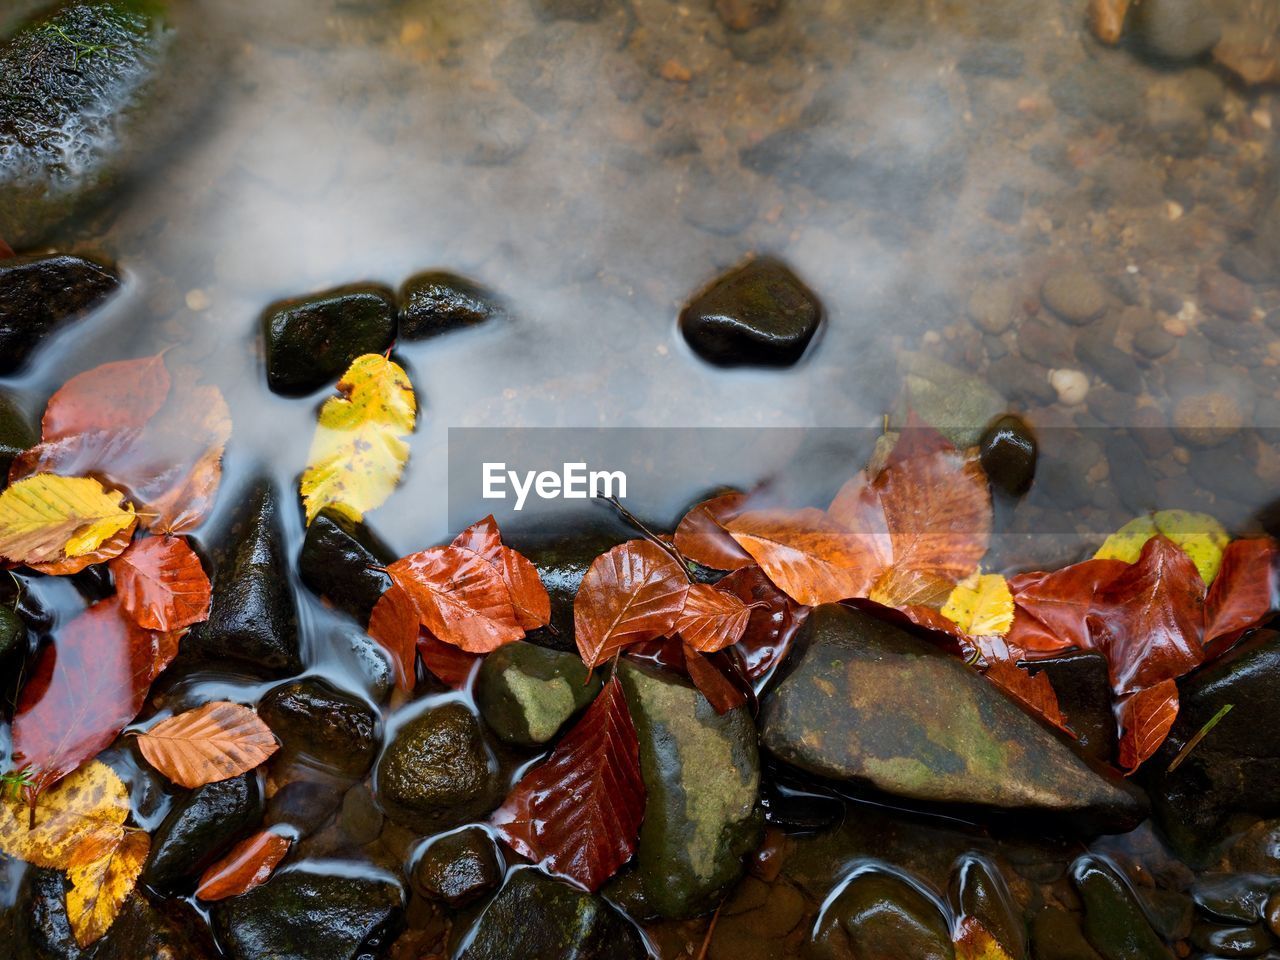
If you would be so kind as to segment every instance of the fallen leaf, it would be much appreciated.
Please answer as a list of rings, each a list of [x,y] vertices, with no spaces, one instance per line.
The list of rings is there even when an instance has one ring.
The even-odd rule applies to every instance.
[[[64,870],[69,867],[78,848],[85,844],[96,844],[99,850],[116,841],[121,834],[130,810],[128,792],[113,768],[94,759],[40,795],[32,808],[22,797],[4,795],[0,800],[0,849],[6,854],[36,866]]]
[[[1271,613],[1277,609],[1276,580],[1277,544],[1270,538],[1235,540],[1224,550],[1220,568],[1205,600],[1205,627],[1202,643],[1210,657],[1230,647],[1244,632],[1257,626]]]
[[[390,565],[387,571],[393,582],[409,596],[417,611],[420,624],[438,639],[471,653],[486,653],[524,636],[506,584],[500,572],[481,555],[461,547],[451,546],[430,549],[413,554]]]
[[[390,656],[397,689],[407,693],[412,693],[416,680],[417,643],[421,627],[417,608],[408,593],[393,583],[374,604],[366,633]]]
[[[689,647],[701,653],[712,653],[736,643],[745,633],[751,614],[750,608],[734,595],[705,584],[694,584],[689,587],[683,607],[673,629]]]
[[[998,574],[974,575],[956,585],[941,611],[943,615],[954,622],[966,633],[973,636],[1004,636],[1010,631],[1014,617],[1014,602],[1007,580]]]
[[[40,474],[15,483],[0,492],[0,557],[19,564],[51,563],[91,554],[122,531],[131,530],[138,520],[133,508],[117,491],[108,491],[95,479]]]
[[[984,674],[989,680],[1011,697],[1055,727],[1068,731],[1066,718],[1062,714],[1057,696],[1048,675],[1043,672],[1033,675],[1018,664],[1016,654],[1004,658],[991,660]]]
[[[483,557],[497,569],[506,585],[520,625],[524,630],[532,630],[547,625],[551,620],[550,598],[535,567],[526,557],[503,544],[496,520],[490,515],[460,533],[451,545],[472,550]]]
[[[593,668],[628,646],[670,634],[683,608],[689,585],[687,576],[677,562],[661,548],[646,540],[632,540],[614,547],[594,560],[581,581],[574,603],[575,640],[584,664]]]
[[[713,707],[717,713],[722,715],[746,702],[746,693],[731,681],[713,661],[712,657],[706,656],[686,643],[683,648],[685,671],[699,691]]]
[[[1167,679],[1121,698],[1116,702],[1116,715],[1120,733],[1118,758],[1122,768],[1131,772],[1156,753],[1165,740],[1177,717],[1179,706],[1179,693],[1175,679]]]
[[[468,653],[450,644],[444,643],[422,630],[417,641],[417,649],[427,670],[443,683],[454,689],[461,689],[465,687],[475,666],[482,658],[475,654]]]
[[[133,890],[150,851],[150,838],[144,831],[131,830],[124,833],[119,842],[97,858],[85,863],[73,865],[68,871],[71,887],[67,894],[67,916],[76,942],[83,950],[104,936],[114,922],[125,900]]]
[[[526,772],[491,820],[498,834],[516,852],[594,892],[634,855],[645,808],[645,789],[640,770],[638,739],[619,679],[614,676],[581,718],[561,740],[547,759]]]
[[[106,363],[71,378],[50,398],[42,420],[42,442],[49,443],[83,433],[141,428],[160,410],[170,392],[171,379],[161,354],[142,358]]]
[[[1129,563],[1137,562],[1146,543],[1155,536],[1162,535],[1184,551],[1193,561],[1205,585],[1213,582],[1221,562],[1222,554],[1230,539],[1228,534],[1218,521],[1209,515],[1180,510],[1167,510],[1136,518],[1108,537],[1095,555],[1095,559],[1116,559]]]
[[[11,258],[15,255],[14,251],[10,245],[0,238],[0,260]]]
[[[964,917],[959,924],[955,939],[955,960],[1015,960],[976,917]]]
[[[1015,616],[1007,640],[1031,656],[1052,655],[1070,648],[1085,650],[1094,649],[1088,619],[1098,589],[1116,578],[1128,568],[1125,562],[1113,559],[1095,559],[1072,565],[1057,571],[1028,573],[1009,578],[1008,583],[1015,602]]]
[[[755,560],[778,588],[802,605],[813,606],[865,595],[879,569],[869,537],[849,531],[816,507],[792,511],[778,510],[749,512],[733,518],[728,525],[732,536]]]
[[[278,750],[278,743],[273,733],[252,709],[231,702],[215,701],[164,720],[137,736],[138,746],[149,763],[170,780],[183,787],[193,788],[235,777],[257,767]]]
[[[733,572],[716,583],[716,588],[736,596],[751,609],[746,629],[737,646],[743,658],[749,680],[758,681],[768,676],[789,650],[792,640],[807,616],[810,608],[798,604],[776,587],[759,566],[752,565]]]
[[[715,570],[735,570],[753,564],[752,558],[731,536],[724,524],[741,513],[748,499],[745,493],[731,492],[710,499],[696,505],[686,513],[677,526],[673,538],[676,549],[688,559]]]
[[[1118,43],[1123,33],[1125,19],[1131,0],[1090,0],[1088,15],[1089,25],[1095,37],[1105,44],[1114,45]]]
[[[195,892],[197,898],[204,901],[217,901],[240,895],[259,886],[267,880],[287,854],[291,845],[290,839],[269,830],[263,830],[240,842],[202,874]]]
[[[356,521],[386,501],[397,486],[410,453],[403,438],[413,432],[416,420],[416,397],[406,372],[397,364],[380,354],[367,354],[355,359],[337,386],[338,396],[330,397],[322,406],[306,469],[300,481],[308,525],[324,508],[332,508]]]
[[[51,576],[67,576],[76,574],[91,566],[108,561],[116,557],[126,549],[133,540],[134,526],[129,526],[120,530],[102,542],[101,546],[90,552],[74,557],[67,557],[57,561],[27,564],[33,570]]]
[[[198,557],[184,539],[173,537],[150,537],[133,543],[109,564],[124,613],[145,629],[165,632],[181,630],[208,619],[211,595],[211,583]]]

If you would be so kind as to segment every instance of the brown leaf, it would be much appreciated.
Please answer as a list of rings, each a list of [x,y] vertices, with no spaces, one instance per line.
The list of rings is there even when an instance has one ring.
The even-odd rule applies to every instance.
[[[1123,33],[1125,19],[1131,0],[1090,0],[1088,15],[1089,25],[1095,36],[1105,44],[1114,45],[1119,42]]]
[[[50,398],[42,422],[42,442],[49,443],[83,433],[141,428],[159,411],[170,391],[171,381],[162,354],[142,358],[106,363],[71,378]]]
[[[494,516],[490,515],[466,529],[454,539],[453,546],[469,549],[481,555],[498,570],[507,586],[520,626],[527,631],[549,624],[551,615],[549,594],[542,583],[536,568],[525,556],[502,544],[499,530]]]
[[[619,679],[615,676],[546,760],[527,772],[491,819],[499,836],[520,854],[543,865],[549,871],[569,878],[594,892],[634,855],[645,808],[645,788],[641,776],[637,736]]]
[[[758,681],[767,676],[786,654],[796,633],[806,618],[810,608],[798,604],[776,587],[759,566],[752,565],[731,573],[717,582],[716,589],[733,594],[751,608],[747,627],[737,646],[742,655],[749,680]]]
[[[417,610],[420,624],[438,639],[472,653],[486,653],[524,636],[507,587],[500,572],[481,555],[465,548],[451,546],[425,550],[397,561],[388,567],[390,578],[408,594]]]
[[[265,883],[290,850],[291,840],[269,830],[263,830],[238,843],[224,856],[203,872],[194,895],[199,899],[207,902],[221,900],[243,894]]]
[[[169,537],[152,537],[133,542],[122,554],[111,561],[109,567],[113,575],[123,611],[145,629],[167,632],[180,630],[206,620],[209,613],[212,585],[198,557],[184,539]]]
[[[417,639],[417,649],[421,656],[426,669],[442,682],[454,689],[461,689],[465,687],[470,677],[472,670],[481,657],[440,641],[423,630]]]
[[[1009,578],[1008,583],[1016,605],[1014,622],[1007,639],[1033,657],[1052,655],[1069,648],[1088,650],[1094,647],[1087,620],[1098,589],[1115,579],[1129,567],[1123,561],[1111,559],[1094,559],[1075,564],[1054,572],[1027,573]]]
[[[807,508],[793,511],[776,510],[751,512],[738,516],[729,522],[730,534],[756,561],[777,587],[800,604],[812,606],[865,595],[878,571],[876,556],[869,537],[847,530],[821,510]]]
[[[1008,695],[1051,724],[1063,730],[1068,730],[1066,719],[1062,714],[1057,696],[1047,673],[1041,672],[1033,676],[1016,662],[1014,657],[992,660],[985,672],[985,676]]]
[[[133,540],[136,524],[131,525],[118,531],[106,540],[94,551],[80,556],[65,558],[52,562],[27,564],[31,569],[50,576],[66,576],[78,573],[90,566],[111,560],[125,551]]]
[[[689,587],[685,602],[674,629],[689,646],[702,653],[712,653],[738,642],[745,633],[752,611],[736,596],[705,584],[694,584]]]
[[[748,499],[746,494],[733,492],[714,497],[695,506],[680,520],[674,535],[674,546],[684,557],[712,569],[721,570],[735,570],[753,564],[752,558],[732,537],[725,526],[728,521],[741,513]]]
[[[257,767],[278,750],[278,744],[274,735],[253,710],[235,703],[216,701],[167,719],[138,735],[138,745],[148,762],[173,782],[189,789],[237,776]]]
[[[405,693],[411,693],[415,687],[417,643],[421,628],[417,609],[407,592],[394,584],[386,590],[373,607],[367,630],[368,635],[389,655],[392,663],[396,687]]]
[[[632,540],[615,547],[594,560],[580,584],[574,603],[575,638],[581,657],[588,667],[595,667],[625,647],[671,633],[683,607],[689,584],[684,571],[663,549],[646,540]]]
[[[1167,679],[1122,698],[1116,704],[1117,721],[1121,730],[1118,759],[1123,769],[1132,772],[1153,755],[1163,743],[1177,717],[1179,706],[1179,693],[1175,680]]]
[[[1244,632],[1257,626],[1276,608],[1276,576],[1277,544],[1270,538],[1233,541],[1225,548],[1218,574],[1209,590],[1205,604],[1205,626],[1203,644],[1210,657],[1232,645]]]
[[[693,647],[686,643],[683,649],[686,672],[697,688],[718,713],[722,715],[746,702],[747,694],[725,675],[711,657],[705,656]]]

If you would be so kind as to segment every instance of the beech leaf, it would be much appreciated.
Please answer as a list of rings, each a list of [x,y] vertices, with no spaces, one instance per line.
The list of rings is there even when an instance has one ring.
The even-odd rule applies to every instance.
[[[48,443],[89,432],[141,428],[160,410],[170,392],[171,379],[161,354],[147,357],[107,363],[70,378],[50,399],[42,420],[42,441]]]
[[[291,840],[268,829],[257,833],[235,845],[229,852],[204,871],[198,883],[195,894],[198,899],[206,901],[217,901],[240,895],[259,886],[269,878],[290,849]]]
[[[1179,707],[1179,693],[1175,679],[1167,679],[1122,698],[1117,702],[1116,712],[1120,733],[1118,760],[1125,771],[1134,771],[1160,748],[1177,718]]]
[[[646,540],[632,540],[619,545],[596,558],[585,574],[575,597],[574,610],[575,638],[582,660],[592,669],[626,647],[669,634],[681,613],[689,587],[687,576],[678,563],[661,548]]]
[[[753,564],[753,559],[731,536],[724,524],[741,513],[748,499],[745,493],[731,492],[710,499],[696,505],[681,519],[674,534],[674,545],[681,554],[688,559],[715,570],[735,570]]]
[[[1231,538],[1217,520],[1210,515],[1180,510],[1165,510],[1134,519],[1109,536],[1095,555],[1095,559],[1117,559],[1129,563],[1137,562],[1146,543],[1155,536],[1162,535],[1179,547],[1192,559],[1205,585],[1212,583],[1218,572],[1223,552]]]
[[[133,543],[109,564],[123,611],[143,628],[164,632],[180,630],[207,619],[211,600],[211,583],[198,557],[184,539],[172,537],[150,537]]]
[[[91,554],[122,531],[131,531],[137,521],[133,507],[118,492],[106,490],[96,479],[40,474],[15,483],[0,492],[0,557],[19,564],[50,563]]]
[[[140,830],[129,830],[97,858],[73,865],[68,871],[71,887],[67,894],[67,916],[77,944],[86,949],[109,931],[126,899],[133,890],[150,851],[150,837]]]
[[[478,553],[461,547],[449,546],[428,549],[398,560],[386,569],[392,581],[408,595],[417,611],[420,624],[438,639],[471,653],[485,653],[524,637],[507,585],[498,569]]]
[[[955,939],[955,960],[1015,960],[980,921],[973,917],[964,917],[959,924]]]
[[[726,676],[714,661],[712,656],[706,656],[686,643],[683,647],[686,673],[697,688],[718,713],[722,715],[746,702],[746,692]]]
[[[452,545],[472,550],[483,557],[497,569],[508,589],[520,626],[526,630],[536,629],[549,623],[551,618],[550,599],[536,568],[526,557],[503,544],[496,520],[490,515],[461,532],[454,540]]]
[[[413,691],[416,679],[416,646],[421,628],[417,608],[408,593],[394,584],[383,593],[371,611],[367,634],[390,656],[396,687],[407,694]]]
[[[746,629],[737,646],[743,658],[749,680],[757,681],[767,676],[786,654],[796,633],[806,618],[810,608],[798,604],[775,586],[759,566],[753,565],[735,571],[717,582],[716,589],[733,594],[751,608]]]
[[[526,772],[491,820],[499,836],[518,853],[595,892],[630,859],[636,848],[645,808],[645,790],[640,768],[638,740],[619,678],[612,678],[575,726],[562,738],[548,758]]]
[[[1276,577],[1277,545],[1271,538],[1235,540],[1224,550],[1220,567],[1206,598],[1203,645],[1211,655],[1225,649],[1237,640],[1244,632],[1257,626],[1276,608]]]
[[[1007,640],[1033,656],[1049,655],[1071,648],[1089,650],[1094,648],[1088,620],[1098,589],[1113,580],[1127,569],[1127,563],[1113,559],[1094,559],[1075,564],[1053,572],[1035,572],[1012,577],[1007,581],[1015,601],[1015,617]]]
[[[138,736],[138,746],[148,762],[170,780],[183,787],[193,788],[235,777],[257,767],[278,750],[278,743],[273,733],[252,709],[231,702],[215,701],[164,720]]]
[[[308,525],[324,508],[333,508],[352,519],[361,520],[366,512],[382,505],[396,488],[409,455],[409,447],[402,439],[412,433],[416,419],[416,397],[406,372],[397,364],[380,354],[367,354],[355,359],[336,387],[340,395],[328,398],[322,406],[301,487]]]
[[[478,655],[466,652],[450,644],[442,642],[422,629],[417,640],[417,650],[427,670],[443,683],[454,689],[462,689],[466,684],[476,663],[482,658]]]
[[[130,811],[128,792],[116,772],[105,763],[95,760],[86,764],[55,786],[41,794],[32,808],[20,797],[6,795],[0,798],[0,849],[6,854],[36,866],[64,870],[69,867],[81,844],[97,843],[101,849],[115,841],[121,833]]]
[[[689,647],[701,653],[712,653],[736,643],[745,633],[752,611],[736,596],[705,584],[694,584],[689,587],[684,604],[676,623],[674,630]]]
[[[956,584],[941,611],[943,615],[957,624],[961,630],[972,636],[1005,636],[1011,628],[1014,616],[1014,602],[1008,583],[1003,576],[996,574],[974,576]]]
[[[730,520],[728,526],[733,537],[755,560],[777,587],[800,604],[812,606],[866,595],[879,568],[871,537],[852,532],[834,521],[824,512],[814,507],[794,511],[774,510],[745,513]]]

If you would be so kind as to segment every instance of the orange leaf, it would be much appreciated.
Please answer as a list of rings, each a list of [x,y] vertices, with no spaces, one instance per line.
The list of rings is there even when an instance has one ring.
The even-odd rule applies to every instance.
[[[534,565],[523,555],[502,544],[499,530],[494,516],[490,515],[461,532],[453,541],[453,546],[473,550],[495,566],[506,584],[521,627],[527,631],[549,624],[551,618],[550,599]]]
[[[1116,706],[1117,721],[1121,729],[1118,760],[1126,771],[1133,772],[1161,747],[1177,717],[1179,708],[1179,693],[1175,680],[1168,679],[1118,700]]]
[[[1054,726],[1067,732],[1066,718],[1062,714],[1057,696],[1047,673],[1041,672],[1033,676],[1025,669],[1019,666],[1015,659],[993,659],[984,674],[987,678],[1011,697]]]
[[[107,363],[72,377],[50,398],[42,422],[42,441],[48,443],[77,434],[101,430],[124,430],[141,427],[161,409],[170,390],[171,379],[161,354],[147,357]]]
[[[451,546],[425,550],[397,561],[388,567],[390,578],[408,594],[417,610],[420,624],[438,639],[472,653],[486,653],[524,636],[506,584],[497,569],[478,553],[461,547]]]
[[[588,667],[595,667],[623,648],[668,634],[674,627],[684,604],[689,585],[684,571],[663,549],[646,540],[632,540],[615,547],[594,560],[580,584],[574,603],[575,636],[580,655]]]
[[[699,691],[719,714],[724,714],[746,702],[746,693],[725,675],[710,657],[704,655],[686,643],[682,648],[685,661],[685,671]]]
[[[741,513],[748,499],[746,494],[734,492],[721,495],[697,504],[680,520],[674,535],[674,545],[684,557],[715,570],[735,570],[753,564],[751,556],[736,542],[724,526],[728,521]]]
[[[136,523],[117,532],[107,539],[95,550],[90,553],[49,562],[27,564],[31,569],[50,576],[66,576],[81,572],[88,567],[117,557],[126,550],[132,541],[136,527]]]
[[[773,510],[746,513],[728,522],[732,537],[753,557],[779,589],[802,605],[813,606],[865,595],[878,568],[871,537],[847,530],[822,511],[812,507],[794,511]]]
[[[237,776],[255,768],[277,751],[278,744],[274,735],[253,710],[235,703],[216,701],[167,719],[138,735],[138,745],[146,759],[158,770],[172,781],[187,788],[193,788]]]
[[[1010,577],[1008,582],[1015,601],[1015,618],[1007,639],[1031,655],[1052,655],[1068,648],[1090,650],[1094,646],[1087,619],[1097,591],[1127,569],[1128,564],[1116,559],[1092,559],[1052,572],[1036,572]]]
[[[184,539],[167,537],[152,537],[135,542],[109,565],[124,612],[145,629],[160,631],[176,631],[207,620],[212,586],[197,556]]]
[[[265,829],[238,843],[223,857],[207,869],[200,878],[196,891],[196,898],[206,901],[216,901],[240,895],[259,886],[267,880],[287,854],[291,845],[290,839]]]
[[[422,630],[417,640],[417,649],[427,670],[439,680],[454,689],[461,689],[466,686],[473,668],[481,657],[461,650],[449,644],[444,643]]]
[[[421,628],[417,609],[407,592],[394,584],[386,590],[373,607],[367,630],[368,635],[389,655],[392,663],[397,688],[407,693],[412,692],[416,679],[416,646]]]
[[[1211,656],[1231,645],[1246,631],[1258,625],[1268,614],[1276,609],[1276,574],[1277,544],[1270,538],[1232,541],[1224,550],[1218,574],[1209,590],[1205,605],[1205,626],[1203,644]]]
[[[704,653],[715,652],[736,643],[745,633],[752,610],[737,597],[705,584],[694,584],[689,587],[683,608],[675,625],[675,631],[694,650]]]

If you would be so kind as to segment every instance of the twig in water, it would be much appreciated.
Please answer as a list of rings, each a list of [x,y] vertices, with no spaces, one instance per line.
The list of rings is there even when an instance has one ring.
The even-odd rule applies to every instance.
[[[621,502],[617,496],[606,496],[597,494],[597,498],[610,503],[621,516],[625,520],[637,529],[648,539],[666,552],[686,571],[691,571],[693,567],[674,545],[649,528],[646,524],[628,510]]]
[[[1218,711],[1180,750],[1168,767],[1168,772],[1172,773],[1183,763],[1186,758],[1206,736],[1233,708],[1235,704],[1227,704]]]

